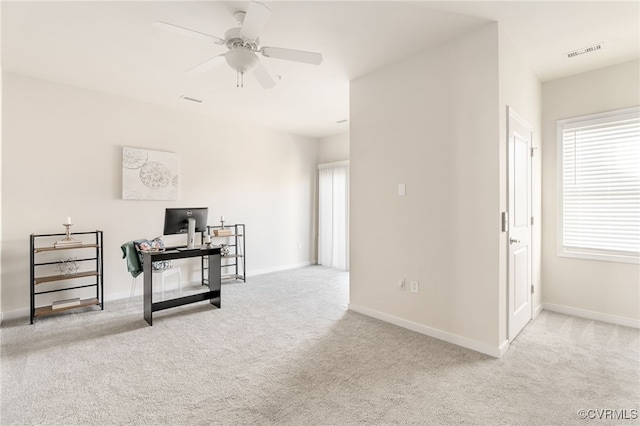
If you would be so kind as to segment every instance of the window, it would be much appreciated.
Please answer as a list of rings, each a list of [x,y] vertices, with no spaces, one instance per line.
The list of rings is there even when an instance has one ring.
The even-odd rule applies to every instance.
[[[558,121],[560,211],[559,216],[559,255],[573,257],[624,262],[639,263],[640,255],[640,107],[624,110]]]
[[[349,165],[348,161],[319,165],[319,227],[318,250],[318,264],[345,270],[349,270]]]

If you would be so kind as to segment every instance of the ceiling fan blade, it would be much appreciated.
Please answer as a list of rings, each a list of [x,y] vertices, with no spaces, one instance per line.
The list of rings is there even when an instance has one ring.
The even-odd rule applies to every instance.
[[[225,40],[218,37],[193,30],[172,24],[160,21],[157,21],[151,24],[156,28],[190,37],[197,38],[204,40],[209,42],[213,40],[217,44],[225,44]]]
[[[254,75],[260,84],[264,89],[273,88],[276,84],[264,66],[259,62],[253,72]]]
[[[272,12],[266,6],[261,3],[255,2],[250,2],[241,27],[240,34],[245,40],[255,41],[269,19]]]
[[[320,53],[311,52],[275,47],[263,47],[259,51],[266,57],[289,60],[317,65],[321,63],[323,59]]]
[[[194,67],[187,71],[187,75],[199,75],[214,68],[224,62],[225,58],[225,54],[221,54],[206,61]]]

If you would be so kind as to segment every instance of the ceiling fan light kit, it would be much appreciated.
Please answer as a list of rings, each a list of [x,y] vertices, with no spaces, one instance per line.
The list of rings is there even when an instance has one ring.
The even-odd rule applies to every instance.
[[[265,88],[275,87],[275,82],[268,72],[260,62],[257,53],[269,58],[282,59],[309,64],[318,65],[323,61],[320,53],[296,50],[276,47],[260,46],[258,36],[270,17],[271,11],[263,4],[256,2],[251,2],[246,12],[238,11],[234,15],[240,26],[226,31],[224,39],[180,26],[163,22],[155,22],[153,26],[160,29],[200,39],[205,38],[217,44],[224,44],[229,50],[225,53],[221,54],[206,61],[187,71],[188,75],[198,75],[216,67],[224,58],[229,66],[237,72],[237,87],[244,87],[244,73],[252,72],[261,86]]]
[[[240,47],[230,51],[225,54],[225,59],[229,66],[237,71],[237,87],[244,87],[244,74],[253,71],[256,67],[259,61],[257,55],[248,49]]]
[[[238,72],[249,72],[254,70],[259,60],[256,54],[251,51],[243,48],[239,48],[228,52],[229,53],[225,54],[225,58],[227,62],[232,68]]]

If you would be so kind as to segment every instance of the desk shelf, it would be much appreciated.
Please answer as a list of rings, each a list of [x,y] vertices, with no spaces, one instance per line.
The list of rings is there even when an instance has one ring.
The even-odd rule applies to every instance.
[[[218,245],[226,245],[229,251],[227,254],[221,254],[221,258],[222,280],[239,280],[246,282],[245,240],[246,229],[244,224],[234,224],[232,225],[225,225],[223,229],[230,229],[232,234],[216,236],[215,231],[221,230],[223,226],[207,226],[206,234],[210,235],[212,243]],[[206,262],[204,259],[202,265],[203,271],[207,268]]]
[[[63,251],[75,249],[90,248],[96,248],[100,247],[96,244],[81,244],[81,245],[66,247],[38,247],[34,248],[34,252],[37,253],[47,252],[54,251]],[[67,235],[65,234],[60,234],[63,235]]]
[[[168,250],[161,252],[143,252],[143,270],[151,271],[153,262],[159,261],[190,258],[197,257],[206,258],[209,266],[206,276],[206,281],[209,288],[208,291],[156,302],[153,301],[153,278],[154,274],[144,274],[144,294],[143,301],[144,319],[149,325],[153,325],[153,312],[202,301],[208,300],[211,305],[221,308],[220,248],[215,246],[193,250],[180,251],[176,250]],[[202,281],[205,281],[203,268],[203,276]]]
[[[39,307],[35,309],[35,315],[36,317],[54,314],[65,311],[80,308],[96,305],[100,305],[100,301],[96,298],[91,298],[85,299],[80,300],[80,304],[78,305],[60,308],[55,309],[51,306],[45,306]]]
[[[87,277],[98,276],[98,271],[89,271],[85,272],[82,272],[69,275],[56,275],[39,277],[34,279],[34,285],[37,285],[50,282],[70,280],[74,279]]]
[[[97,305],[104,310],[103,267],[103,231],[98,231],[70,233],[73,238],[78,240],[78,245],[63,247],[54,247],[55,242],[64,238],[67,234],[31,234],[30,239],[30,323],[33,324],[34,318]],[[61,292],[65,292],[65,298],[67,293],[73,293],[80,296],[78,304],[53,309],[53,301],[42,300],[48,294],[50,300],[52,295]],[[63,270],[62,264],[73,262],[75,271]],[[83,257],[71,257],[67,259],[63,259],[58,256],[71,256],[79,253]],[[55,268],[60,269],[57,274]]]

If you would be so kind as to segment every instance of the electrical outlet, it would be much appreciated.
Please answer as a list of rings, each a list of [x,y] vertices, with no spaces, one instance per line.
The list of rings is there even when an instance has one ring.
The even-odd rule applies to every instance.
[[[413,293],[419,293],[419,282],[417,281],[411,281],[410,286],[410,291]]]
[[[401,278],[398,283],[398,289],[404,291],[406,289],[405,280],[404,278]]]

